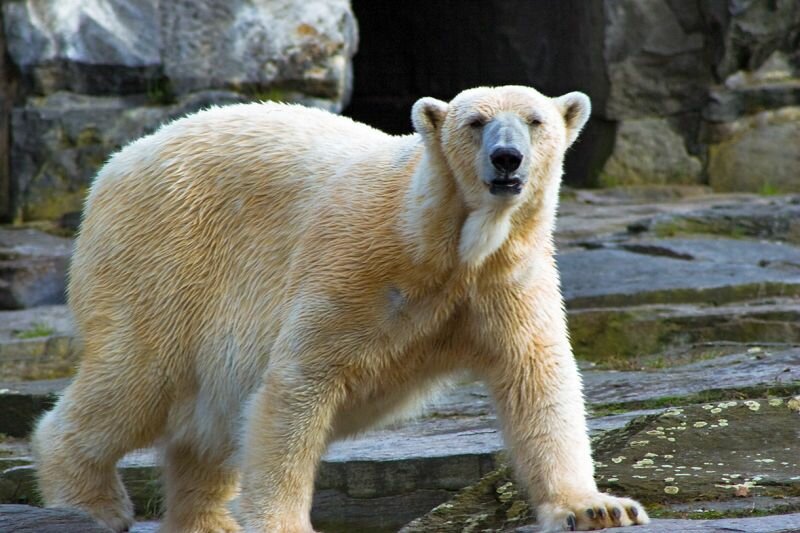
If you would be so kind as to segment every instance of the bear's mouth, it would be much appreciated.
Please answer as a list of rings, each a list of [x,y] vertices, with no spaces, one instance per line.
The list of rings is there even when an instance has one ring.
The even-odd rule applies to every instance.
[[[507,195],[517,195],[521,193],[524,184],[522,180],[518,178],[498,178],[493,180],[488,184],[490,193],[494,195],[498,195],[502,196]]]

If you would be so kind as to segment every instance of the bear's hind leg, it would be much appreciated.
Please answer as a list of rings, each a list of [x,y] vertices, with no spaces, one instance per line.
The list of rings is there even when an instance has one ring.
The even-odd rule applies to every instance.
[[[166,411],[162,387],[149,381],[145,372],[129,373],[130,366],[124,363],[125,359],[110,361],[86,360],[75,379],[54,408],[40,420],[32,437],[32,446],[37,465],[39,489],[46,505],[50,507],[71,507],[86,511],[99,522],[114,531],[125,531],[134,521],[133,507],[116,470],[116,463],[126,452],[152,444],[163,429]]]
[[[166,500],[166,511],[163,524],[160,531],[164,533],[233,533],[241,530],[226,508],[227,503],[234,498],[238,490],[238,471],[230,460],[231,454],[217,449],[201,451],[198,444],[174,443],[167,444],[164,469]]]

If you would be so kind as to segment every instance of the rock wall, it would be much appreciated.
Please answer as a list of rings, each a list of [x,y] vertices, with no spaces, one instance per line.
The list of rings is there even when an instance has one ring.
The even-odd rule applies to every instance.
[[[355,92],[349,114],[393,131],[409,131],[408,107],[419,94],[448,98],[467,86],[514,83],[532,85],[551,95],[578,89],[591,95],[595,112],[584,137],[568,155],[566,180],[573,185],[710,184],[716,189],[773,192],[800,191],[800,150],[796,149],[800,128],[791,107],[800,105],[800,2],[793,0],[566,0],[556,3],[503,0],[482,2],[407,0],[402,10],[368,0],[354,0],[353,6],[362,28],[362,51],[355,59]]]
[[[409,132],[409,107],[422,94],[448,99],[465,87],[514,83],[532,85],[551,95],[581,89],[592,97],[595,112],[584,135],[568,156],[566,181],[573,185],[708,184],[718,191],[800,192],[800,120],[800,3],[796,0],[566,0],[552,4],[525,0],[441,1],[409,0],[401,4],[360,0],[340,0],[110,0],[103,2],[68,0],[6,0],[1,3],[0,47],[6,52],[0,59],[0,220],[75,219],[91,177],[110,152],[166,121],[211,104],[260,99],[299,101],[341,112],[355,94],[346,114],[392,132]],[[358,41],[355,17],[359,19],[364,46],[352,62]]]
[[[792,108],[800,103],[800,4],[795,0],[606,0],[605,58],[611,90],[603,114],[618,123],[613,153],[600,172],[599,183],[606,185],[651,183],[666,184],[707,183],[719,191],[800,192],[800,150],[800,125]]]
[[[349,99],[352,85],[351,60],[357,46],[357,25],[347,0],[110,0],[102,2],[71,0],[12,0],[2,2],[2,29],[0,41],[10,61],[0,66],[0,156],[0,217],[14,220],[56,219],[79,210],[92,176],[109,154],[132,139],[156,128],[162,123],[211,104],[251,100],[279,100],[299,102],[340,111]]]

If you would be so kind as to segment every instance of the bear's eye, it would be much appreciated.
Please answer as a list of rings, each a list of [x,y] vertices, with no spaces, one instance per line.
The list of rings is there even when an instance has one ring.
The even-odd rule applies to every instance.
[[[538,126],[542,124],[542,122],[538,117],[532,116],[527,118],[527,123],[531,126]]]
[[[474,129],[478,129],[482,127],[486,124],[487,120],[485,117],[480,116],[476,116],[469,119],[467,123],[469,127]]]

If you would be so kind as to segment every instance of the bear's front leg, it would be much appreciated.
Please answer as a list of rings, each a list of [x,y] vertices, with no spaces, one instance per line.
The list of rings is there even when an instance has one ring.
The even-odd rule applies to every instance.
[[[476,341],[481,350],[479,365],[493,393],[518,478],[527,488],[537,512],[537,518],[544,531],[583,530],[648,523],[649,519],[639,502],[598,492],[593,476],[593,466],[580,378],[569,343],[557,276],[553,267],[552,274],[530,282],[523,291],[517,286],[503,288],[493,292],[491,297],[478,302],[473,331],[482,332]]]
[[[245,531],[255,533],[313,533],[310,516],[316,468],[326,447],[335,409],[335,391],[327,377],[315,375],[313,369],[293,361],[271,363],[263,383],[248,407],[244,444],[244,454],[242,468],[242,492],[239,504],[239,514]]]

